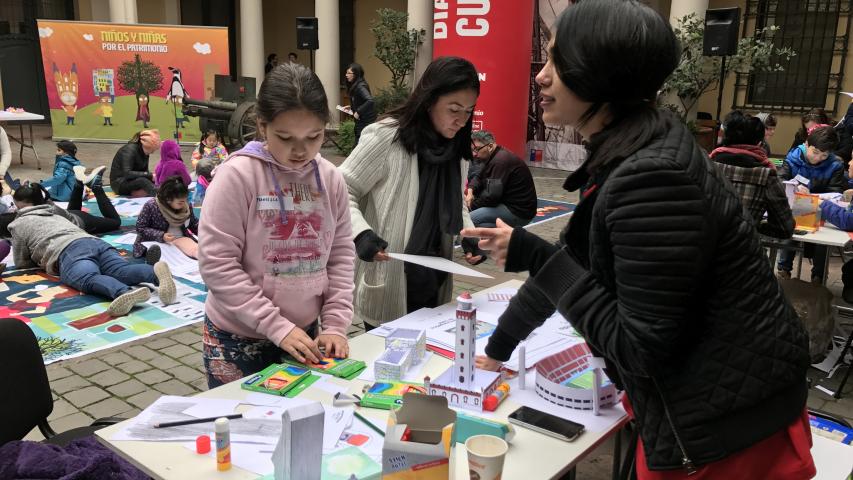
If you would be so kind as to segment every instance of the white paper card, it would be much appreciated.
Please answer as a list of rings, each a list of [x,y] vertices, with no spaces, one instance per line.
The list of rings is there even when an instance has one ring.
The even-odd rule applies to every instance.
[[[387,254],[392,258],[419,265],[429,268],[454,274],[483,278],[494,278],[491,276],[464,266],[442,257],[416,255],[393,253]]]

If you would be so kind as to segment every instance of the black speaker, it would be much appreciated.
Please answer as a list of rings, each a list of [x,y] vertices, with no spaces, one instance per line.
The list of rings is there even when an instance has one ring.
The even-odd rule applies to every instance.
[[[318,35],[318,21],[316,17],[296,17],[297,49],[316,50],[319,48]]]
[[[732,8],[710,9],[706,11],[705,22],[705,28],[703,42],[703,54],[707,56],[730,56],[735,54],[737,49],[740,12],[740,7],[730,7]]]

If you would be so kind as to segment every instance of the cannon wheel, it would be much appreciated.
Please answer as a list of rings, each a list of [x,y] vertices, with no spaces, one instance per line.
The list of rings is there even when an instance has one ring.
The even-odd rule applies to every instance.
[[[228,126],[228,135],[232,141],[241,147],[245,145],[256,138],[256,126],[254,114],[255,102],[245,102],[239,104],[231,116]]]

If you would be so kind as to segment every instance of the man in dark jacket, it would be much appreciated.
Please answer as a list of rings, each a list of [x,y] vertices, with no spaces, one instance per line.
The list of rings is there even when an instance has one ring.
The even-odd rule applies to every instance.
[[[134,135],[130,142],[119,149],[115,155],[110,168],[110,186],[117,195],[141,197],[145,196],[152,197],[157,193],[153,180],[153,175],[148,169],[149,155],[159,149],[160,143],[159,133],[155,130],[145,130]]]
[[[519,227],[526,225],[535,217],[537,208],[536,190],[530,170],[522,160],[511,152],[497,145],[493,134],[487,131],[477,131],[472,134],[472,150],[480,168],[476,176],[470,180],[466,194],[466,202],[470,211],[471,219],[475,226],[494,227],[498,218],[510,226]]]

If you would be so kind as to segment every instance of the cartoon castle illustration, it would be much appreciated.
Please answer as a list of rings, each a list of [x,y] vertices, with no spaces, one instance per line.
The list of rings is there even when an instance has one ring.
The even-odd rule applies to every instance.
[[[447,398],[449,406],[477,411],[483,411],[483,401],[494,391],[501,381],[501,373],[482,370],[475,368],[476,334],[476,309],[473,305],[473,300],[468,292],[464,292],[457,298],[456,323],[456,339],[454,365],[433,381],[427,376],[424,380],[426,391],[431,395],[440,395]]]

